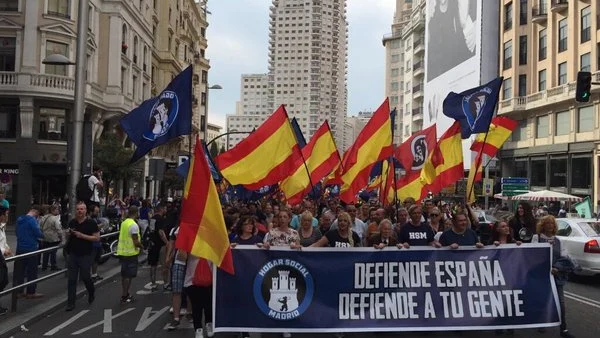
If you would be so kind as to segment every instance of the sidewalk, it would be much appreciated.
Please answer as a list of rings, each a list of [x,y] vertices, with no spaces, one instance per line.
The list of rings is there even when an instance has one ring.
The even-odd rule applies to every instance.
[[[67,278],[65,274],[38,283],[37,288],[37,292],[44,294],[45,296],[39,299],[17,299],[17,312],[10,312],[0,318],[0,337],[9,337],[11,333],[19,330],[22,325],[26,326],[36,321],[59,308],[66,306],[67,292]],[[98,274],[105,278],[95,283],[97,290],[97,298],[102,297],[102,285],[113,282],[115,277],[120,274],[120,265],[117,259],[113,258],[98,267]],[[7,241],[13,252],[16,250],[16,236],[14,231],[14,227],[9,227],[6,232],[7,237]],[[6,295],[0,298],[0,304],[10,309],[12,295]],[[63,256],[60,249],[57,258],[57,264],[61,269],[66,267]],[[7,288],[12,287],[12,275],[14,263],[9,261],[8,265],[9,275],[9,284]],[[78,297],[82,297],[86,292],[85,287],[80,282],[77,293]],[[140,265],[146,263],[146,256],[144,253],[140,258]],[[40,272],[38,276],[42,276],[52,272]]]

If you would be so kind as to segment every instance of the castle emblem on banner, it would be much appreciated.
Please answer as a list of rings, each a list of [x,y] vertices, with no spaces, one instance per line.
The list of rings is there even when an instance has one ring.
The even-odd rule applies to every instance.
[[[270,292],[269,308],[275,311],[284,312],[290,312],[298,308],[298,299],[297,297],[298,291],[296,287],[296,278],[290,278],[289,271],[278,270],[279,277],[271,277],[272,285]]]

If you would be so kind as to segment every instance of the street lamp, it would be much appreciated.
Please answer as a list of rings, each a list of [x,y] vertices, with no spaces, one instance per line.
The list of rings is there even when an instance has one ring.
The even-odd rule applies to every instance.
[[[73,137],[69,140],[71,149],[69,161],[70,161],[69,202],[70,215],[74,218],[76,203],[76,186],[81,175],[81,167],[83,142],[83,128],[85,104],[85,95],[86,67],[87,55],[86,55],[88,31],[88,0],[80,1],[78,6],[77,29],[76,54],[76,58],[75,62],[70,61],[66,56],[58,54],[53,54],[46,57],[42,62],[43,64],[54,65],[76,65],[75,72],[74,107],[71,117],[72,127],[70,131]]]
[[[203,127],[204,131],[204,141],[206,142],[210,141],[208,139],[208,111],[209,95],[209,91],[212,89],[219,90],[224,88],[221,85],[217,84],[210,86],[209,87],[207,82],[206,98],[205,107],[205,118]]]

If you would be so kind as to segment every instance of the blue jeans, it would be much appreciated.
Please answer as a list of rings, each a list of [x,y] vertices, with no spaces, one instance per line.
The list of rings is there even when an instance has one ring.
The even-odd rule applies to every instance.
[[[69,254],[67,261],[68,291],[67,305],[75,305],[77,283],[79,278],[83,281],[86,287],[88,294],[94,294],[95,288],[91,278],[91,268],[93,260],[93,256],[91,253],[87,255],[81,255]]]
[[[39,255],[35,255],[26,258],[15,261],[14,265],[13,286],[19,285],[23,283],[26,277],[28,282],[37,279],[38,275],[38,267]],[[30,295],[36,293],[36,289],[37,285],[35,284],[28,285],[27,288],[26,293]],[[21,251],[17,250],[16,255],[28,253],[28,251]],[[19,293],[23,293],[23,288],[19,289]]]

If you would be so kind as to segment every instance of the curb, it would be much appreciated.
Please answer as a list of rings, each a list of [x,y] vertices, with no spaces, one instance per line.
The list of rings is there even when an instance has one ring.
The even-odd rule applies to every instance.
[[[9,337],[13,334],[21,331],[20,327],[23,326],[27,327],[30,324],[52,313],[61,308],[65,308],[67,299],[65,294],[57,295],[40,304],[33,306],[32,311],[29,313],[21,315],[17,315],[4,321],[5,320],[0,319],[0,338]],[[94,284],[96,288],[100,287],[111,282],[114,277],[120,274],[121,267],[120,265],[109,270],[104,273],[104,279],[95,283]],[[77,299],[82,298],[88,291],[83,287],[78,290],[76,295]],[[138,265],[141,266],[147,262],[147,255],[145,255],[140,258]]]

